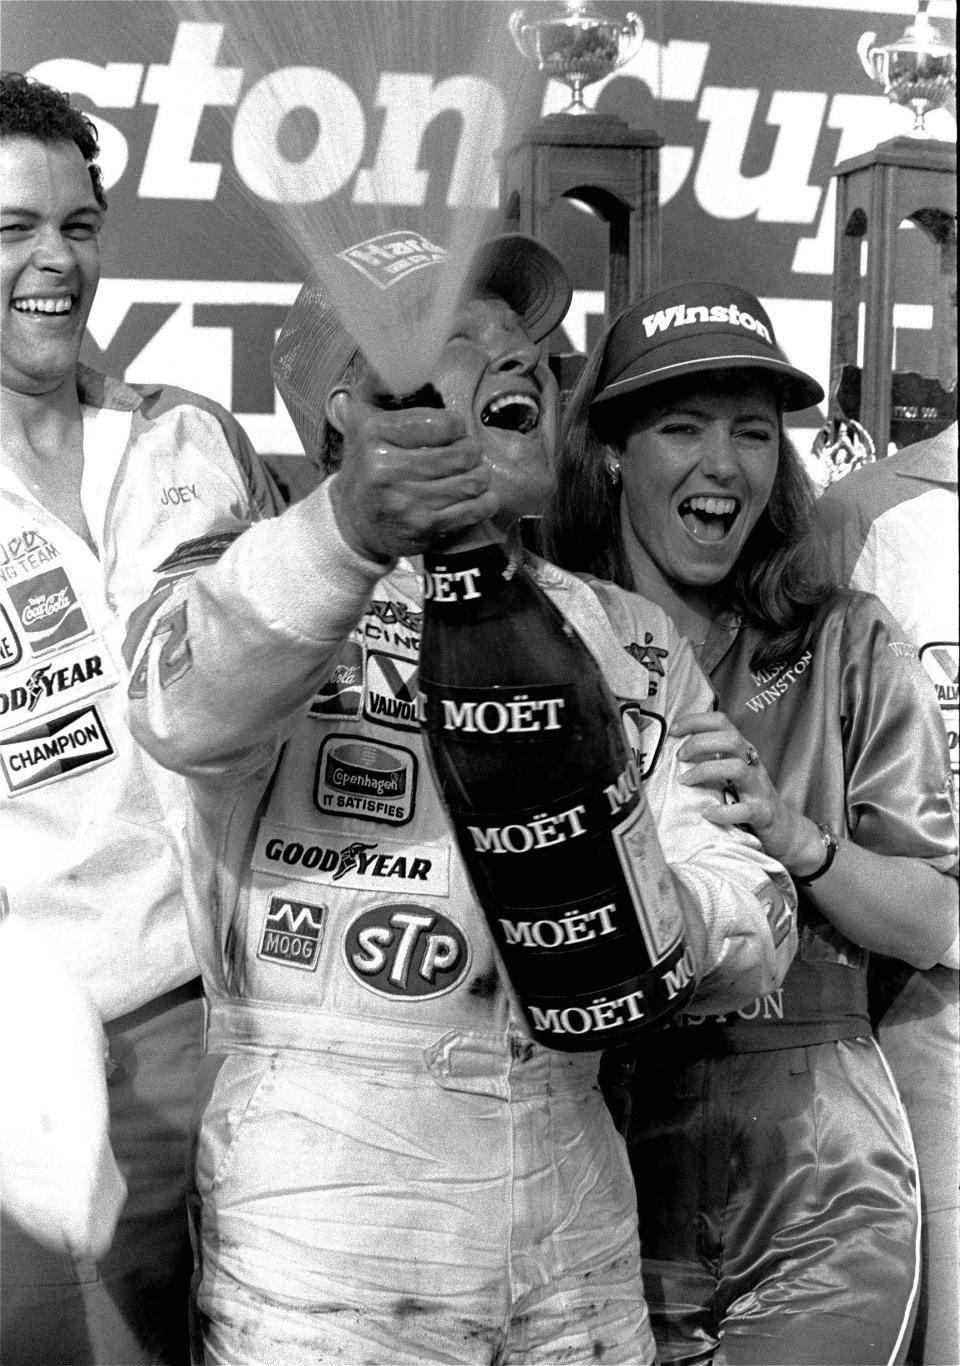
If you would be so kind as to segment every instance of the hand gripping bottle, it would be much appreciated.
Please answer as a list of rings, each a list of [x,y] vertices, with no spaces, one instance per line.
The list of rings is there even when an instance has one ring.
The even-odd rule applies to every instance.
[[[615,701],[592,654],[518,559],[498,543],[426,553],[424,617],[419,676],[428,753],[474,887],[534,1037],[549,1047],[569,1051],[599,1050],[635,1041],[651,1025],[662,1022],[688,999],[695,985],[693,958],[684,941],[682,918]]]

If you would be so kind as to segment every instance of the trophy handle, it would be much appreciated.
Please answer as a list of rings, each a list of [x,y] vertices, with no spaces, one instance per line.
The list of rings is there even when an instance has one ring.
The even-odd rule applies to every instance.
[[[856,49],[863,68],[872,82],[877,79],[877,74],[871,60],[873,45],[876,38],[876,32],[865,32],[859,38]]]

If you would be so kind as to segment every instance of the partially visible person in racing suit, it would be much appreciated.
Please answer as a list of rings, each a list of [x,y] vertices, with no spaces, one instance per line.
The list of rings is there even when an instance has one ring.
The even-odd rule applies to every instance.
[[[203,1115],[196,1166],[201,1211],[199,1303],[208,1362],[651,1362],[655,1356],[643,1294],[632,1182],[625,1151],[597,1088],[598,1053],[562,1053],[535,1044],[501,967],[432,778],[417,719],[416,682],[423,600],[417,553],[437,539],[491,518],[518,544],[517,517],[539,509],[551,483],[557,392],[539,342],[564,316],[571,290],[558,260],[539,243],[513,234],[490,244],[432,378],[448,409],[382,412],[339,378],[353,348],[307,285],[305,331],[325,338],[332,382],[326,406],[338,469],[279,518],[250,527],[244,508],[215,494],[220,471],[198,451],[182,466],[180,481],[201,487],[181,552],[165,563],[153,603],[135,623],[131,723],[150,751],[194,780],[194,871],[207,913],[194,929],[209,1001],[210,1096]],[[669,869],[663,895],[678,896],[699,963],[699,1009],[732,1009],[777,986],[795,947],[790,882],[751,838],[703,819],[718,797],[679,783],[675,741],[649,746],[646,798]],[[711,702],[706,682],[661,610],[624,594],[615,602],[616,632],[590,587],[540,561],[532,571],[602,665],[612,690],[664,719]],[[278,346],[280,387],[298,327],[292,314]]]
[[[547,553],[569,567],[610,577],[654,599],[693,643],[723,710],[682,717],[673,727],[685,782],[724,787],[730,800],[709,819],[749,825],[792,875],[799,891],[800,945],[782,988],[738,1010],[674,1017],[659,1049],[637,1052],[628,1140],[637,1184],[645,1284],[660,1360],[730,1366],[871,1366],[903,1360],[916,1303],[919,1223],[916,1161],[904,1107],[871,1029],[867,1005],[867,950],[895,955],[923,968],[955,956],[957,851],[946,744],[935,698],[913,647],[876,597],[834,587],[810,531],[813,491],[785,431],[784,414],[819,402],[821,386],[787,361],[759,299],[732,284],[705,282],[671,287],[626,309],[597,344],[571,397],[559,456],[556,501],[547,513]]]
[[[6,1205],[2,1225],[0,1360],[20,1366],[49,1361],[184,1363],[188,1358],[187,1305],[192,1262],[185,1203],[187,1142],[201,1058],[202,993],[184,908],[181,833],[187,799],[185,784],[143,752],[127,730],[122,645],[128,614],[149,589],[151,564],[137,550],[148,526],[151,552],[161,560],[180,542],[180,509],[194,493],[178,481],[184,450],[201,450],[220,463],[251,518],[277,496],[250,463],[247,438],[227,412],[197,396],[163,385],[128,385],[79,363],[81,343],[100,280],[100,234],[107,214],[95,128],[61,92],[17,72],[0,77],[0,185],[2,189],[2,448],[0,458],[0,877],[15,921],[23,924],[51,992],[67,973],[101,1020],[112,1150],[128,1191],[112,1241],[101,1226],[92,1241],[42,1238]],[[21,1037],[3,1041],[35,1061],[32,1117],[44,1113],[44,1090],[57,1084],[37,1058],[27,1020]],[[35,1179],[49,1201],[57,1184],[44,1167],[47,1145],[35,1145]],[[91,1125],[101,1102],[99,1087],[89,1093]],[[6,1122],[32,1121],[30,1107]]]
[[[955,802],[960,781],[957,684],[960,659],[957,636],[960,619],[960,559],[958,555],[958,429],[956,421],[932,438],[912,444],[831,484],[817,503],[817,516],[826,538],[830,562],[842,583],[877,595],[904,629],[935,685],[948,740]],[[960,1360],[960,974],[956,966],[939,963],[922,972],[896,959],[878,957],[870,965],[871,1018],[900,1090],[910,1119],[920,1170],[923,1250],[919,1308],[907,1360],[910,1366],[947,1366]]]

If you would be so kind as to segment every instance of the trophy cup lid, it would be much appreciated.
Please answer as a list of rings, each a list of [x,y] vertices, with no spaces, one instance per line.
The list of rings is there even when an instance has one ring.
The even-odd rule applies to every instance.
[[[919,0],[917,12],[913,22],[907,26],[900,38],[892,42],[878,46],[885,50],[936,54],[954,53],[955,49],[943,36],[939,27],[928,13],[929,0]]]

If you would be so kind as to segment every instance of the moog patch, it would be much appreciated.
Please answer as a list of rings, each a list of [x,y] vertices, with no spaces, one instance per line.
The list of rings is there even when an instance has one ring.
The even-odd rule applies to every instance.
[[[0,741],[0,768],[11,795],[35,788],[78,771],[95,767],[112,759],[115,750],[96,706],[88,706]]]
[[[32,654],[36,656],[86,635],[90,629],[74,590],[63,568],[58,566],[8,586],[9,597],[24,637],[30,647]]]
[[[324,738],[318,753],[314,790],[314,801],[317,809],[331,815],[347,816],[392,825],[403,825],[412,818],[415,809],[417,757],[406,748],[383,742],[374,742],[343,734],[332,734]]]
[[[306,971],[315,971],[323,936],[325,907],[277,897],[273,897],[270,901],[257,952],[259,959]]]
[[[430,896],[445,896],[449,889],[449,849],[442,846],[411,846],[399,841],[380,838],[362,839],[325,830],[305,830],[263,820],[260,825],[251,865],[257,872],[329,886],[338,885],[360,891],[404,892]]]
[[[463,979],[469,968],[470,954],[468,942],[459,927],[447,917],[424,906],[406,903],[382,905],[362,911],[348,926],[343,943],[344,958],[349,971],[363,986],[381,996],[425,999],[441,995],[455,988]]]

